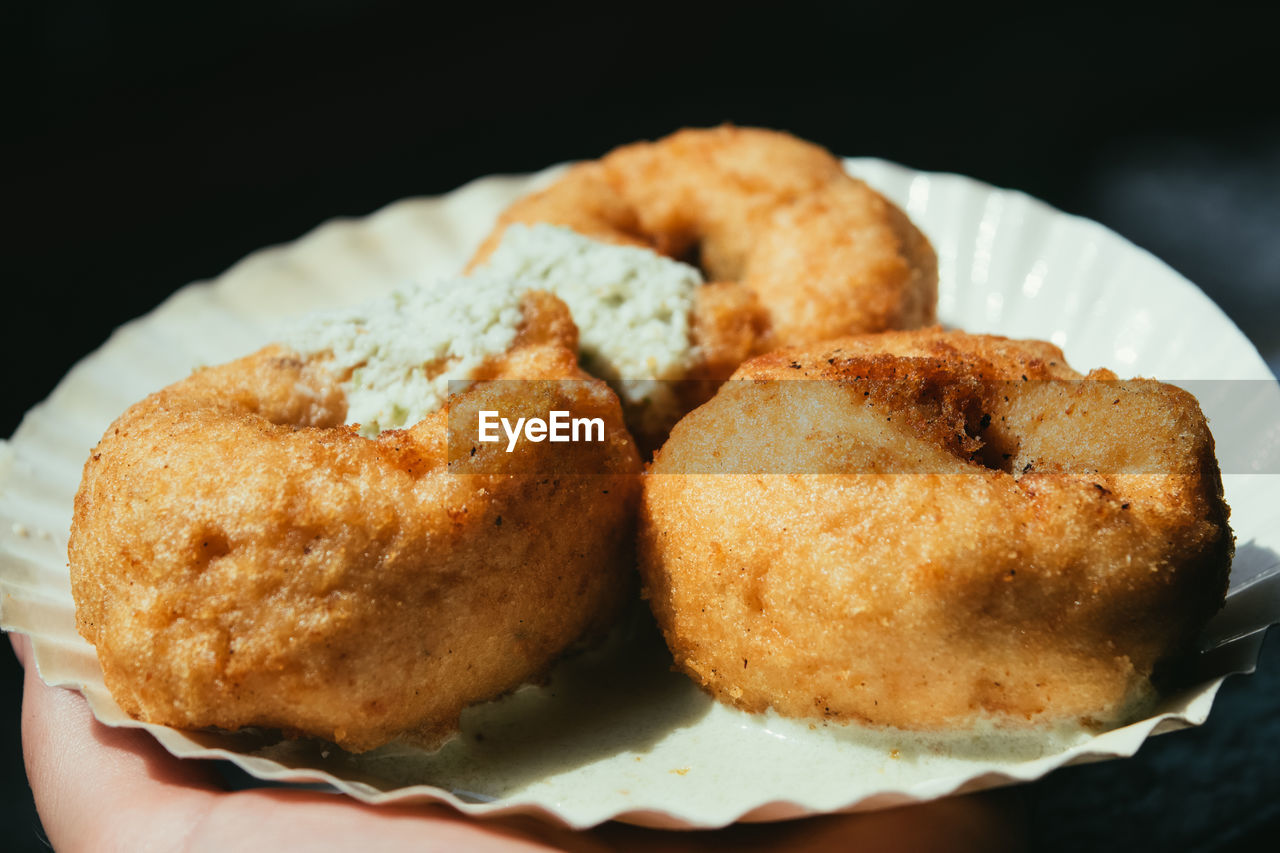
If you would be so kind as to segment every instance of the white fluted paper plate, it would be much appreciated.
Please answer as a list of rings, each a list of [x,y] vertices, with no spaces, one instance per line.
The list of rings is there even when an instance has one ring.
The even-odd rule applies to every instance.
[[[227,758],[260,779],[326,782],[365,802],[442,801],[473,815],[532,814],[581,828],[614,818],[655,826],[694,827],[885,807],[1042,776],[1062,764],[1132,754],[1149,735],[1203,722],[1225,673],[1252,669],[1265,625],[1276,619],[1276,596],[1250,595],[1268,584],[1280,545],[1280,477],[1275,477],[1275,434],[1258,449],[1252,475],[1239,466],[1224,478],[1240,549],[1233,571],[1234,596],[1216,630],[1225,644],[1204,660],[1202,682],[1166,698],[1151,718],[1101,735],[1010,740],[997,745],[972,737],[928,741],[738,712],[715,703],[670,669],[664,648],[642,621],[629,642],[568,660],[548,684],[467,712],[463,736],[435,755],[392,748],[357,757],[310,741],[276,742],[258,733],[190,733],[144,725],[175,756]],[[119,329],[103,347],[76,366],[45,402],[30,411],[10,443],[0,442],[0,611],[4,628],[31,634],[39,671],[48,683],[82,689],[99,719],[111,725],[141,726],[121,713],[105,689],[93,649],[76,634],[66,563],[66,539],[83,460],[111,420],[134,401],[203,365],[232,359],[270,341],[281,323],[308,311],[351,304],[411,279],[456,273],[508,202],[558,173],[554,168],[534,176],[484,178],[443,197],[399,202],[363,220],[329,222],[295,243],[254,253],[215,281],[186,286],[148,315]],[[848,169],[898,202],[932,239],[940,257],[940,319],[963,329],[1053,340],[1077,368],[1111,367],[1120,374],[1191,380],[1271,380],[1271,373],[1251,345],[1210,300],[1164,264],[1096,224],[1059,213],[1034,199],[954,175],[922,174],[880,160],[847,160]],[[1239,446],[1233,433],[1261,416],[1201,395],[1220,446]]]

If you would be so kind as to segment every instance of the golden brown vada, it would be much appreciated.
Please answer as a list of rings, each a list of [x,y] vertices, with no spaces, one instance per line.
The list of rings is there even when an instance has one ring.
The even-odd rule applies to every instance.
[[[714,398],[678,423],[644,479],[638,551],[645,590],[679,668],[719,699],[744,709],[920,730],[951,729],[990,719],[1009,726],[1076,721],[1092,726],[1124,720],[1149,694],[1156,665],[1189,650],[1198,631],[1223,602],[1233,545],[1211,434],[1193,396],[1151,380],[1120,381],[1105,369],[1080,377],[1052,344],[928,329],[849,338],[770,354],[745,362]]]
[[[597,161],[576,164],[553,186],[517,201],[500,216],[497,226],[472,259],[472,268],[487,261],[511,224],[551,223],[604,242],[641,247],[700,266],[710,283],[698,288],[692,311],[690,345],[696,353],[686,378],[721,382],[747,357],[784,345],[808,343],[856,333],[917,327],[934,321],[937,279],[936,257],[928,241],[894,204],[845,172],[840,162],[824,149],[781,132],[729,126],[684,130],[660,140],[624,145]],[[692,405],[710,396],[691,384]]]
[[[132,406],[109,428],[87,462],[76,501],[69,553],[79,632],[96,646],[109,690],[122,708],[139,719],[184,728],[257,726],[324,738],[350,750],[366,750],[396,739],[434,746],[455,730],[461,709],[538,678],[563,651],[585,634],[606,627],[629,586],[631,526],[640,464],[612,391],[577,368],[576,331],[562,302],[536,291],[520,299],[521,320],[510,348],[480,365],[473,384],[420,422],[367,437],[348,424],[343,378],[327,361],[275,345],[223,366],[204,369]],[[557,408],[604,421],[604,441],[566,445],[524,442],[512,453],[485,443],[458,458],[450,408],[520,414]]]

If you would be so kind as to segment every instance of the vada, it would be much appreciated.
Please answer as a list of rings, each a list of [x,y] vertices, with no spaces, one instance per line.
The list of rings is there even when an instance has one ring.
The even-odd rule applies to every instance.
[[[1191,650],[1198,631],[1223,602],[1233,545],[1211,433],[1193,396],[1149,379],[1121,381],[1104,369],[1081,377],[1051,344],[931,329],[849,338],[775,352],[744,363],[714,398],[679,422],[644,478],[639,537],[643,587],[679,668],[720,700],[750,711],[922,730],[957,729],[988,720],[1006,727],[1074,723],[1095,727],[1125,721],[1151,698],[1156,668]]]
[[[461,709],[539,678],[570,645],[607,627],[630,587],[630,535],[640,463],[613,392],[577,367],[576,330],[563,304],[544,292],[511,292],[509,283],[472,279],[464,289],[453,283],[312,325],[295,346],[274,345],[229,364],[203,369],[134,405],[111,425],[88,459],[76,499],[69,554],[78,631],[96,647],[110,693],[125,711],[142,720],[183,728],[267,727],[328,740],[357,752],[397,740],[434,747],[456,730]],[[480,409],[524,416],[558,409],[602,422],[602,440],[568,445],[521,441],[515,449],[474,442],[474,413]],[[353,406],[364,422],[347,422]]]
[[[726,126],[684,130],[660,140],[624,145],[597,161],[576,164],[552,186],[519,200],[499,216],[498,224],[474,256],[470,266],[532,274],[568,303],[583,330],[584,350],[607,379],[611,372],[626,380],[689,380],[670,387],[675,398],[647,423],[630,413],[628,418],[642,445],[659,443],[679,415],[707,399],[745,358],[782,346],[809,343],[856,333],[913,328],[935,321],[937,259],[927,239],[893,203],[845,172],[840,161],[822,148],[781,132]],[[596,241],[657,253],[696,266],[709,282],[666,303],[681,315],[669,328],[687,328],[682,354],[670,358],[668,341],[658,345],[654,370],[613,349],[637,350],[637,341],[608,336],[580,315],[602,313],[600,308],[566,293],[559,281],[574,282],[554,264],[564,253],[550,247],[551,260],[544,259],[522,226],[538,224],[561,226]],[[624,287],[641,292],[655,286],[644,276],[623,276]],[[544,227],[542,242],[554,242]]]

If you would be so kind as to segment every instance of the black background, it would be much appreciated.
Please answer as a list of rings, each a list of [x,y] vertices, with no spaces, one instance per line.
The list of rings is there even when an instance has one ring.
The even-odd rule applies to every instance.
[[[254,249],[295,238],[331,216],[361,216],[404,196],[442,193],[483,174],[533,171],[554,162],[598,156],[616,144],[725,120],[787,129],[844,155],[874,155],[926,170],[954,171],[1031,193],[1066,211],[1095,218],[1161,257],[1205,289],[1258,345],[1275,369],[1280,357],[1280,104],[1269,23],[1252,10],[1216,11],[1213,17],[1073,12],[1010,18],[975,7],[942,15],[885,6],[851,6],[841,13],[745,4],[712,15],[687,6],[555,14],[539,3],[512,14],[495,8],[452,18],[423,4],[338,0],[209,5],[97,2],[32,3],[9,14],[5,62],[4,199],[4,404],[0,435],[11,435],[23,413],[114,329],[189,281],[214,276]],[[1069,769],[1027,789],[1035,846],[1061,849],[1086,842],[1115,850],[1141,842],[1181,848],[1244,848],[1280,830],[1280,743],[1277,650],[1272,647],[1258,676],[1235,680],[1204,730],[1158,739],[1131,761]],[[20,687],[17,663],[3,651],[2,768],[19,844],[39,844],[17,740]]]

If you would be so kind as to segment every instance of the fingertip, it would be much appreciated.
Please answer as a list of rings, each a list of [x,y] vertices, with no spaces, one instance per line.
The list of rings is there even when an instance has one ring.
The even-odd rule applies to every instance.
[[[19,662],[25,670],[30,669],[30,641],[26,634],[15,631],[9,631],[8,635],[10,643]]]
[[[30,665],[24,680],[22,723],[24,760],[39,816],[55,849],[107,849],[106,839],[121,838],[153,825],[184,819],[206,806],[206,802],[217,789],[216,777],[204,762],[179,760],[168,754],[150,735],[139,729],[109,727],[97,721],[81,693],[70,689],[49,687],[43,683]]]

